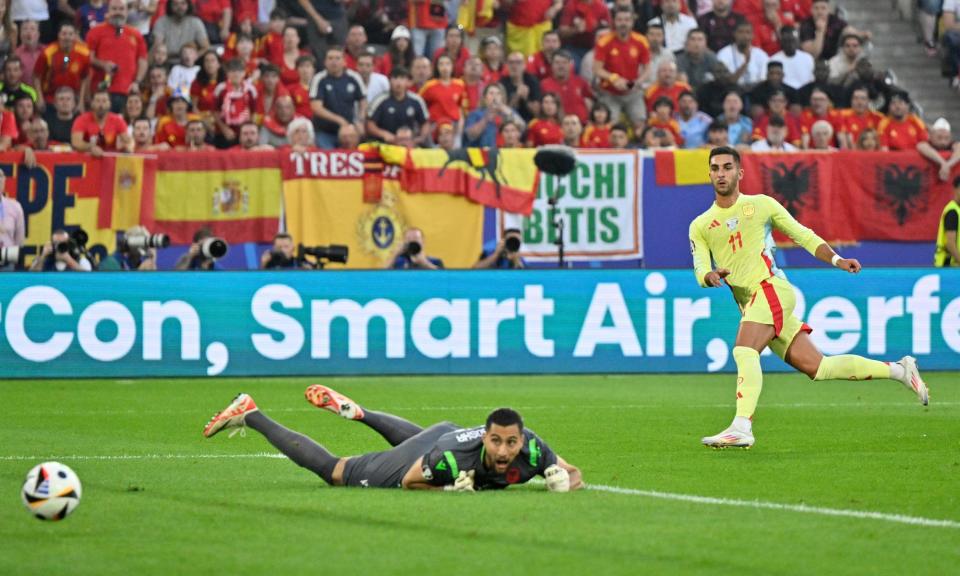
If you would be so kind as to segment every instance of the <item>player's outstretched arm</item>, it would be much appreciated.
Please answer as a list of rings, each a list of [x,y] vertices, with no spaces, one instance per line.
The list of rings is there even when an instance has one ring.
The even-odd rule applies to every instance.
[[[582,476],[581,471],[577,467],[570,464],[561,457],[557,455],[557,464],[555,465],[565,472],[568,477],[568,490],[571,491],[579,489],[583,487]],[[552,467],[548,467],[545,476],[547,479],[547,483],[548,489],[551,489],[551,476],[549,473]]]
[[[816,258],[826,263],[828,263],[840,269],[854,274],[858,273],[863,268],[857,259],[849,259],[839,256],[825,241],[817,247],[815,254]]]

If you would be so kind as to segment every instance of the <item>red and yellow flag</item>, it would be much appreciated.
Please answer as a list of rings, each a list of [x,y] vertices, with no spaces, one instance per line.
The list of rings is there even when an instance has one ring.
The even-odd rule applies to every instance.
[[[709,184],[709,149],[693,149],[691,150],[671,150],[655,152],[655,164],[656,184],[662,186],[676,186]]]
[[[487,149],[469,148],[447,151],[440,149],[411,149],[390,145],[379,147],[385,163],[403,167],[401,180],[406,191],[412,193],[440,193],[461,195],[475,202],[509,212],[529,215],[532,211],[538,184],[538,171],[533,161],[536,149]]]
[[[423,230],[427,255],[442,259],[447,268],[466,268],[472,266],[482,250],[483,206],[457,194],[412,194],[405,190],[396,169],[386,170],[379,182],[381,189],[373,197],[365,189],[365,157],[363,152],[333,151],[313,151],[300,154],[291,153],[281,158],[284,181],[284,207],[286,227],[296,242],[310,246],[340,244],[349,246],[349,258],[346,267],[353,269],[380,269],[388,263],[402,242],[404,231],[413,226]]]
[[[172,152],[159,155],[153,218],[155,231],[169,234],[173,243],[190,243],[194,232],[203,225],[209,227],[215,235],[223,236],[231,242],[269,242],[279,229],[282,188],[281,174],[276,152]]]

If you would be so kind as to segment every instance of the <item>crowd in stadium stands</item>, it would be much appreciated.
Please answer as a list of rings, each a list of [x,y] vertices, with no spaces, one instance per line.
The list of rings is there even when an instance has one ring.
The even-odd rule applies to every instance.
[[[0,149],[26,150],[26,163],[35,162],[33,151],[158,152],[167,150],[355,148],[366,140],[449,149],[462,146],[524,147],[558,143],[591,148],[693,148],[726,144],[757,150],[825,149],[903,150],[926,143],[924,150],[953,149],[952,137],[932,134],[912,109],[909,96],[870,64],[871,34],[847,24],[825,0],[347,0],[0,0]],[[954,77],[960,60],[960,0],[920,0],[920,17],[928,49],[936,54],[935,17],[942,12],[942,49]]]

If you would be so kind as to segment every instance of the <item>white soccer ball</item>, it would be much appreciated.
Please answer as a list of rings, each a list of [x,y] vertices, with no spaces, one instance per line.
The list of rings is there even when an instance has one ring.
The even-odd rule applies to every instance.
[[[70,514],[79,504],[82,490],[80,480],[74,471],[67,466],[58,462],[45,462],[34,467],[28,474],[21,492],[22,499],[25,505],[34,516],[42,520],[61,520]]]

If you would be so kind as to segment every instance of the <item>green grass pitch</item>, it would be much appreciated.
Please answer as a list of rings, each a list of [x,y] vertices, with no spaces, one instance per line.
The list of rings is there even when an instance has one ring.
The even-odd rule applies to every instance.
[[[960,373],[926,373],[932,396],[930,408],[921,407],[914,396],[894,382],[811,382],[801,375],[767,375],[755,426],[757,445],[751,450],[715,451],[699,446],[699,438],[727,426],[733,412],[734,381],[730,375],[468,377],[0,382],[0,574],[544,574],[956,574],[960,555]],[[202,439],[203,424],[239,391],[250,392],[266,413],[342,455],[382,449],[387,445],[371,430],[309,406],[303,399],[303,389],[313,381],[325,382],[370,408],[391,411],[424,425],[447,419],[466,426],[479,424],[492,407],[511,404],[560,455],[581,468],[588,485],[633,489],[618,493],[597,489],[554,495],[533,484],[497,493],[460,494],[329,488],[317,477],[280,457],[258,433]],[[74,514],[59,524],[34,520],[18,499],[25,472],[46,457],[73,466],[83,482],[83,500]],[[913,525],[895,515],[917,519]]]

